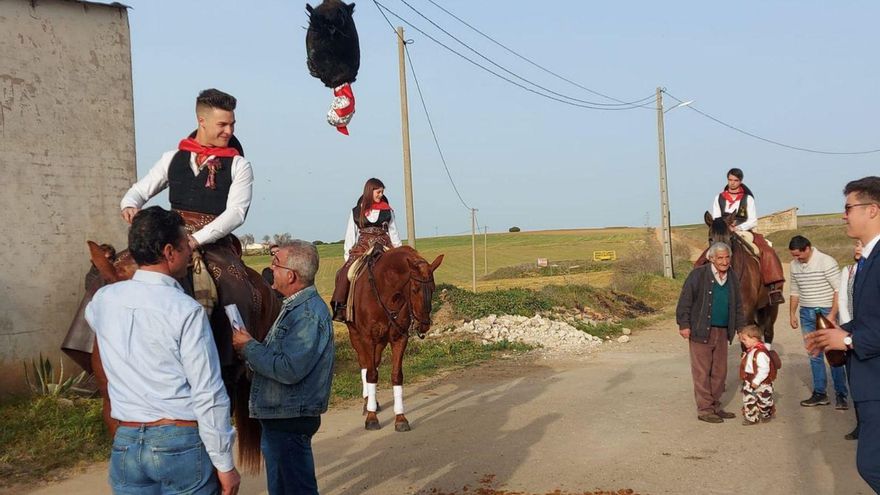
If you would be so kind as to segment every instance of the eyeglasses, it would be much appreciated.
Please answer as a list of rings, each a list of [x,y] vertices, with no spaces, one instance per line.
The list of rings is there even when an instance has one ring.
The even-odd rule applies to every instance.
[[[283,269],[294,272],[296,271],[292,269],[281,265],[278,260],[277,257],[273,257],[271,264],[271,267]]]
[[[862,206],[867,206],[876,205],[878,204],[873,202],[869,202],[867,203],[845,204],[844,208],[845,212],[845,214],[848,214],[852,208]]]

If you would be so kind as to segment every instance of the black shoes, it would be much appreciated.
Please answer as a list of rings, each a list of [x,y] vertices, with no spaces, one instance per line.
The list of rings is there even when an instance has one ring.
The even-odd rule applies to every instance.
[[[848,410],[849,408],[846,395],[840,394],[836,394],[835,407],[836,410]]]
[[[811,397],[807,399],[800,402],[800,405],[804,407],[813,407],[823,405],[829,405],[830,401],[828,398],[827,394],[819,394],[814,392]]]
[[[859,426],[857,425],[854,430],[849,433],[848,433],[843,437],[847,440],[858,440],[859,436]]]
[[[716,424],[725,422],[721,417],[714,413],[710,413],[708,414],[698,415],[698,420],[710,423]]]
[[[723,419],[732,419],[736,417],[735,413],[724,411],[725,410],[720,410],[715,414],[718,416]]]

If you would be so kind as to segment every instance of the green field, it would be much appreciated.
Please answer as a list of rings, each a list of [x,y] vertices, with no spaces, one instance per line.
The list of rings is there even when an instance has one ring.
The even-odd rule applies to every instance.
[[[477,236],[477,278],[501,268],[526,263],[534,264],[538,258],[546,258],[551,261],[564,260],[591,259],[594,250],[616,250],[618,259],[646,243],[652,235],[643,228],[610,228],[606,229],[544,231],[488,234],[485,249],[483,235]],[[470,288],[472,276],[472,248],[470,235],[418,239],[417,248],[429,262],[442,253],[445,259],[435,274],[436,283],[446,283]],[[333,289],[335,273],[342,264],[342,244],[319,245],[320,268],[315,284],[323,296],[329,296]],[[244,261],[259,272],[271,262],[268,255],[246,256]],[[506,281],[488,280],[479,282],[478,289],[483,290],[512,285]],[[590,273],[572,277],[579,282],[598,281],[601,286],[602,274]],[[534,285],[534,279],[520,279],[522,283],[513,283],[513,285]],[[488,257],[488,268],[483,262]],[[552,280],[558,277],[545,277]],[[613,263],[609,261],[609,270]]]

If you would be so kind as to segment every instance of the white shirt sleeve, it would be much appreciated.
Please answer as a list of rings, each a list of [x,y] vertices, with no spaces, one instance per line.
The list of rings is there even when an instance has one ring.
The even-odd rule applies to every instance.
[[[770,358],[766,352],[757,353],[756,359],[757,363],[757,370],[753,379],[752,385],[756,384],[760,385],[769,375],[770,369]]]
[[[396,226],[395,219],[395,215],[393,211],[391,211],[391,219],[388,225],[388,233],[393,247],[399,247],[403,245],[400,239],[398,230]]]
[[[348,261],[350,254],[350,250],[353,248],[357,241],[359,232],[355,223],[353,213],[350,213],[346,229],[343,251],[344,261]]]
[[[131,186],[122,199],[120,205],[120,210],[130,207],[141,209],[148,200],[167,187],[168,183],[168,171],[171,161],[177,150],[165,152],[162,156],[150,170],[148,174]]]
[[[231,168],[232,182],[227,199],[226,210],[215,219],[193,234],[193,236],[200,245],[211,243],[231,233],[237,228],[244,223],[252,198],[252,191],[254,179],[251,163],[243,157],[237,155],[233,160]]]
[[[234,468],[232,449],[235,439],[235,432],[230,421],[230,402],[221,378],[219,360],[217,350],[207,316],[203,308],[198,308],[185,320],[180,337],[180,361],[190,386],[192,404],[198,423],[198,430],[213,465],[221,472],[227,472]]]
[[[722,216],[722,212],[720,206],[719,207],[718,195],[717,195],[713,198],[714,200],[710,210],[712,213],[712,218],[714,219],[719,218]]]
[[[754,198],[750,195],[746,195],[744,199],[745,199],[747,203],[746,206],[748,218],[745,222],[736,227],[737,230],[743,231],[747,231],[757,227],[758,219]]]
[[[842,324],[846,323],[852,320],[851,308],[849,308],[848,288],[849,274],[850,266],[846,266],[841,269],[839,283],[839,291],[837,292],[837,296],[839,312],[839,323]]]

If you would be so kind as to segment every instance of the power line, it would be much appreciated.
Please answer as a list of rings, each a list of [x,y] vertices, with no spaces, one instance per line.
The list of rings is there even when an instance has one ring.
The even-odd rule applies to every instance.
[[[618,99],[589,88],[567,78],[545,67],[522,55],[496,40],[432,0],[427,0],[442,11],[498,46],[517,57],[545,72],[588,92],[616,102],[622,105],[633,105],[653,97],[653,94],[641,99],[629,102]]]
[[[546,87],[542,86],[511,71],[497,63],[470,46],[426,16],[405,0],[399,0],[419,16],[432,25],[467,49],[504,72],[522,81],[554,95],[584,104],[609,107],[609,109],[629,109],[633,107],[635,103],[640,103],[654,96],[650,95],[636,102],[630,103],[605,103],[583,100],[554,91]],[[623,105],[628,108],[610,108],[613,107],[619,107]]]
[[[396,18],[414,30],[420,33],[432,41],[475,66],[513,85],[542,97],[562,103],[571,106],[596,110],[628,110],[638,108],[637,106],[622,108],[610,108],[602,107],[586,104],[577,103],[546,94],[526,86],[510,79],[477,62],[430,35],[417,27],[376,0],[372,0],[378,7]]]
[[[707,113],[695,108],[693,104],[689,104],[688,108],[709,119],[717,123],[730,129],[750,137],[785,148],[810,153],[828,155],[859,155],[870,154],[880,152],[880,149],[876,149],[861,151],[842,152],[836,151],[819,150],[795,146],[787,144],[757,135],[723,121]],[[685,103],[664,89],[663,92],[680,103]]]

